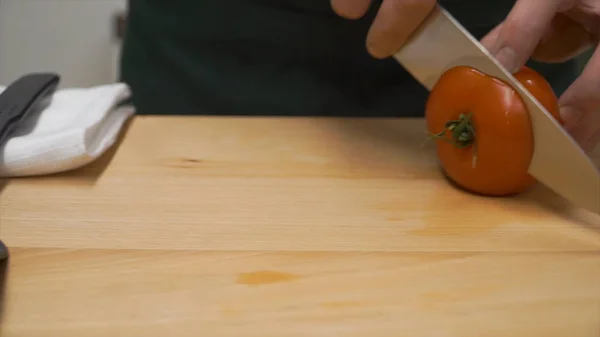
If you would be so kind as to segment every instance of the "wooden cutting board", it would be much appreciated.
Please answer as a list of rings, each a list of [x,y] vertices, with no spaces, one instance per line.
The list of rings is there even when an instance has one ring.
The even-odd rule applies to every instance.
[[[136,117],[119,148],[89,167],[55,176],[8,180],[0,194],[0,237],[12,250],[6,281],[0,336],[209,336],[292,337],[299,336],[524,337],[596,337],[600,335],[600,217],[572,207],[541,186],[518,198],[480,198],[455,189],[442,178],[431,144],[427,144],[422,120],[368,120],[304,118]],[[592,156],[600,163],[599,151]]]

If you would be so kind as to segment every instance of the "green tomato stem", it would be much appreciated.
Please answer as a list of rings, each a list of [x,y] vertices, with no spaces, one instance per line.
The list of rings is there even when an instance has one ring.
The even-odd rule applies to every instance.
[[[475,167],[477,158],[476,136],[476,132],[472,122],[472,112],[466,115],[461,113],[457,120],[451,120],[446,123],[443,130],[436,134],[430,134],[428,138],[435,140],[442,140],[450,143],[460,149],[465,149],[472,146],[473,148],[473,167]],[[451,132],[450,137],[447,137],[447,132]]]

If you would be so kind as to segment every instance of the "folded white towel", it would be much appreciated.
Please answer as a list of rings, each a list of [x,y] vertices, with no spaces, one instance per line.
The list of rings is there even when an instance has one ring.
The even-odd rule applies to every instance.
[[[124,124],[134,113],[133,107],[117,105],[130,96],[130,89],[126,84],[118,83],[90,88],[78,88],[57,90],[52,97],[50,104],[30,116],[12,135],[1,149],[0,166],[0,177],[28,176],[55,173],[74,169],[90,163],[106,152],[115,142]],[[6,88],[0,86],[0,93]]]

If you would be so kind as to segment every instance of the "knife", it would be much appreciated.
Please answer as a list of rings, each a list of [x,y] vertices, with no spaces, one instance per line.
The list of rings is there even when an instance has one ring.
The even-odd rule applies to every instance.
[[[4,260],[8,258],[8,250],[2,241],[0,241],[0,263]],[[1,275],[1,269],[0,271],[0,277]]]
[[[532,121],[535,148],[528,172],[540,182],[578,206],[600,214],[600,172],[584,151],[550,114],[468,31],[442,7],[438,5],[412,34],[399,52],[393,56],[413,77],[430,91],[443,73],[456,66],[468,66],[504,81],[511,85],[524,100]]]

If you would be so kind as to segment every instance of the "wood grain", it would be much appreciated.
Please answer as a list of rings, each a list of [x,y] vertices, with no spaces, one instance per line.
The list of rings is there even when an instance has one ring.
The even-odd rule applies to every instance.
[[[426,144],[422,120],[287,118],[136,117],[118,149],[91,166],[65,174],[8,181],[0,194],[0,237],[11,249],[1,336],[292,336],[371,336],[501,337],[597,337],[600,332],[600,218],[573,207],[541,186],[518,198],[486,198],[469,195],[448,184],[441,176],[431,144]],[[600,164],[600,151],[592,156]]]

